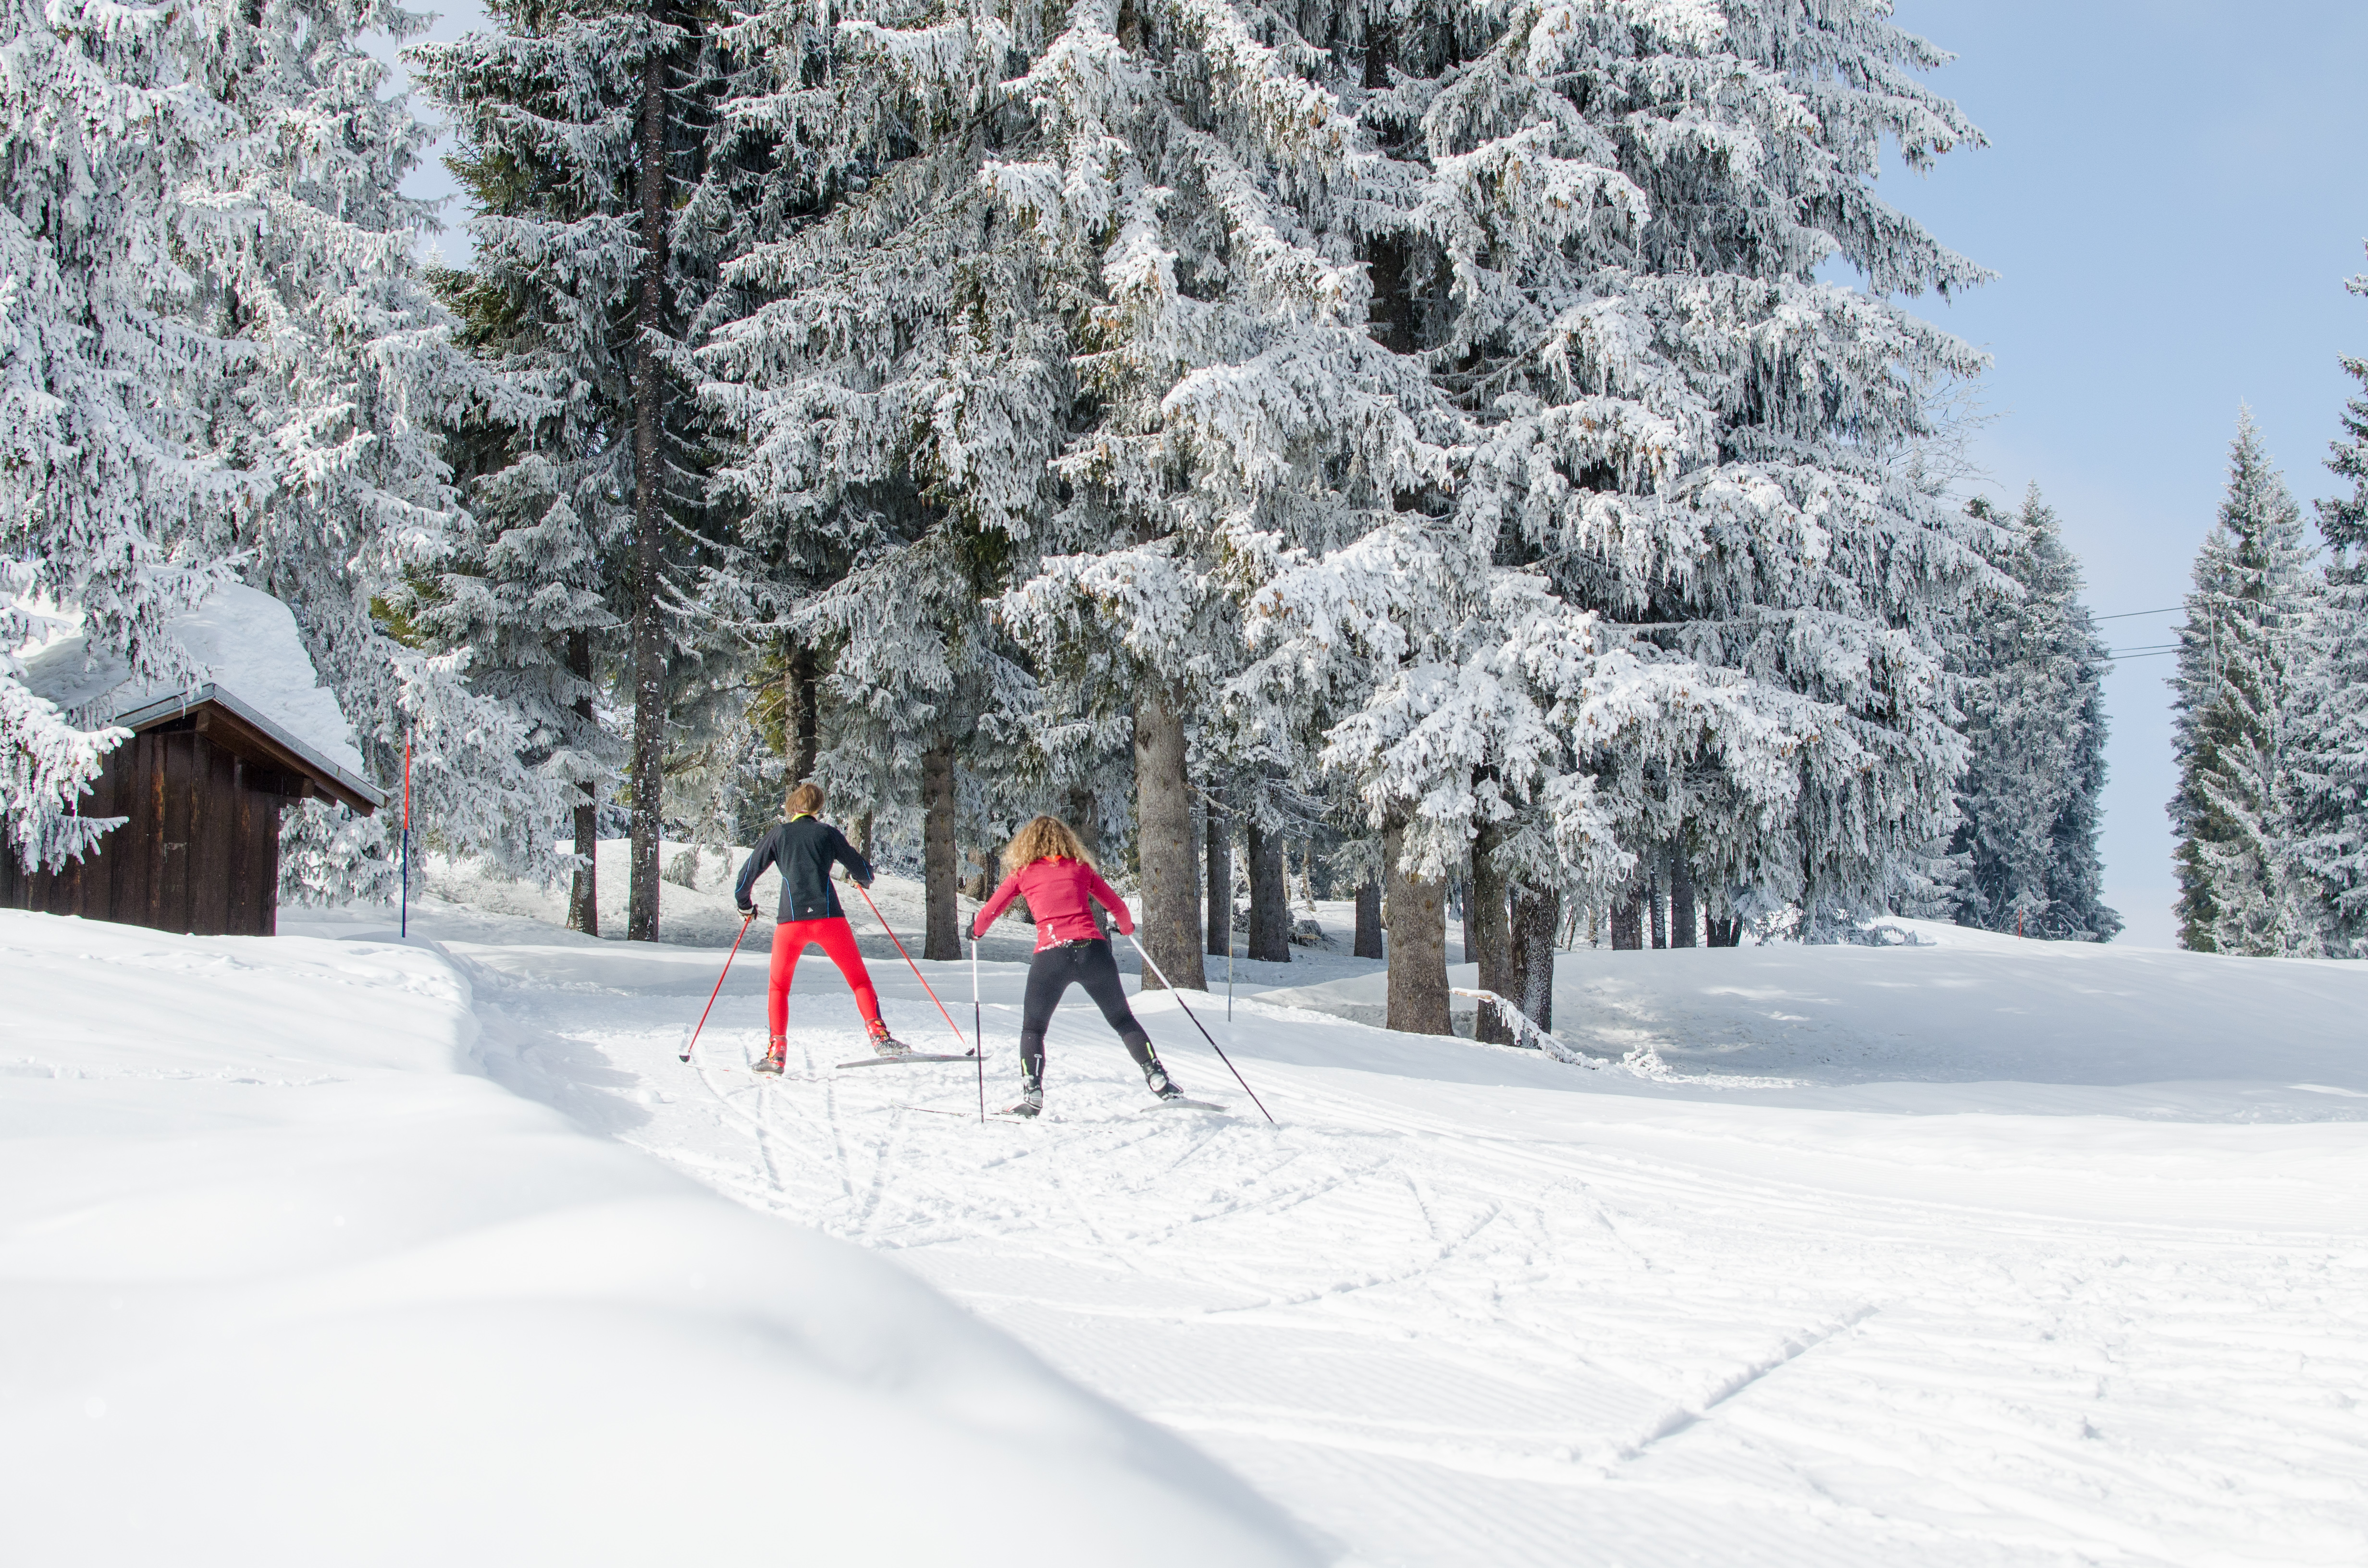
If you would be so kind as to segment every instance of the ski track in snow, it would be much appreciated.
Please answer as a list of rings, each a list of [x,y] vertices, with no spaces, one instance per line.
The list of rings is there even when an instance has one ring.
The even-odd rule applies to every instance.
[[[1199,1442],[1362,1564],[2359,1563],[2368,1553],[2368,1222],[2249,1233],[2162,1214],[2107,1220],[2031,1210],[2028,1181],[1990,1208],[1982,1160],[2019,1165],[2009,1118],[1862,1117],[1861,1160],[1883,1160],[1884,1123],[1976,1122],[1946,1196],[1891,1193],[1794,1166],[1781,1108],[1591,1092],[1593,1074],[1445,1082],[1235,1052],[1281,1125],[1267,1126],[1166,999],[1144,999],[1144,1017],[1187,1090],[1230,1103],[1231,1113],[1156,1112],[1098,1017],[1073,996],[1052,1028],[1045,1118],[980,1125],[970,1062],[833,1072],[861,1037],[845,993],[810,956],[792,1003],[790,1073],[769,1081],[746,1070],[762,1044],[762,996],[735,971],[688,1069],[679,1063],[685,987],[596,991],[571,953],[552,984],[537,978],[535,950],[453,944],[474,983],[489,1071],[741,1200],[889,1254],[1084,1383]],[[989,1108],[1014,1090],[1019,966],[994,967],[987,1016]],[[885,1006],[909,1039],[936,1013],[903,968],[873,964]],[[2122,1122],[2159,1147],[2274,1131]],[[2351,1142],[2313,1145],[2357,1160],[2360,1123],[2283,1131]],[[1887,1156],[1926,1178],[1940,1157],[1917,1143]],[[2053,1121],[2067,1147],[2092,1118]]]

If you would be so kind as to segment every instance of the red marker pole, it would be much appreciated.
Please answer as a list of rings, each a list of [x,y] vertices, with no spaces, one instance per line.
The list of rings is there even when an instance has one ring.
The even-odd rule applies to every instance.
[[[406,729],[404,754],[402,818],[401,868],[402,893],[399,933],[402,939],[407,940],[408,866],[411,842],[411,815],[412,744],[410,734]]]

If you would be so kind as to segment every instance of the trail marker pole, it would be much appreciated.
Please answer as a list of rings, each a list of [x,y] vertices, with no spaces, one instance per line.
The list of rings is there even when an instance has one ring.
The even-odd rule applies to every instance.
[[[973,988],[974,1040],[973,1049],[977,1059],[978,1098],[980,1119],[983,1126],[986,1118],[984,1089],[983,1009],[980,996],[977,937],[973,935],[971,939],[971,967]]]
[[[746,916],[731,949],[710,1000],[679,1058],[684,1063],[690,1061],[699,1036],[720,992],[732,962],[755,917],[753,912]]]
[[[1181,996],[1133,934],[1129,932],[1129,938],[1144,963],[1178,1002],[1179,1006],[1185,1013],[1259,1109],[1272,1124],[1274,1119],[1222,1049],[1183,1001]]]
[[[953,1032],[958,1043],[963,1043],[958,1026],[917,967],[893,929],[879,912],[867,889],[859,882],[854,884],[881,926],[903,957]]]
[[[406,728],[404,747],[403,805],[401,835],[401,880],[402,887],[399,923],[399,938],[407,941],[408,870],[411,841],[411,814],[412,743],[410,733]]]

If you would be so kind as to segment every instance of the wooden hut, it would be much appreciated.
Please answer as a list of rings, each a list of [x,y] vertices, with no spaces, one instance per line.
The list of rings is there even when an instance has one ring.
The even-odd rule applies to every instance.
[[[110,722],[134,733],[113,751],[78,809],[85,817],[124,817],[93,852],[55,870],[27,869],[0,839],[0,906],[81,916],[203,935],[271,935],[276,931],[281,808],[290,801],[320,797],[369,815],[385,798],[351,768],[359,756],[335,761],[282,721],[222,685],[208,682],[164,697],[131,691]],[[100,697],[97,711],[115,706]],[[293,647],[292,620],[285,640]]]

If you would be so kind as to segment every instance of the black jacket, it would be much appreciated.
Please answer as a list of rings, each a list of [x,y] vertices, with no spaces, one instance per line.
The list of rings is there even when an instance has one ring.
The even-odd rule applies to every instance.
[[[772,827],[753,849],[735,883],[735,903],[742,911],[753,910],[752,888],[756,880],[768,866],[778,866],[782,875],[778,921],[790,922],[844,916],[828,875],[834,862],[844,865],[859,883],[868,886],[873,877],[872,868],[837,829],[805,814]]]

